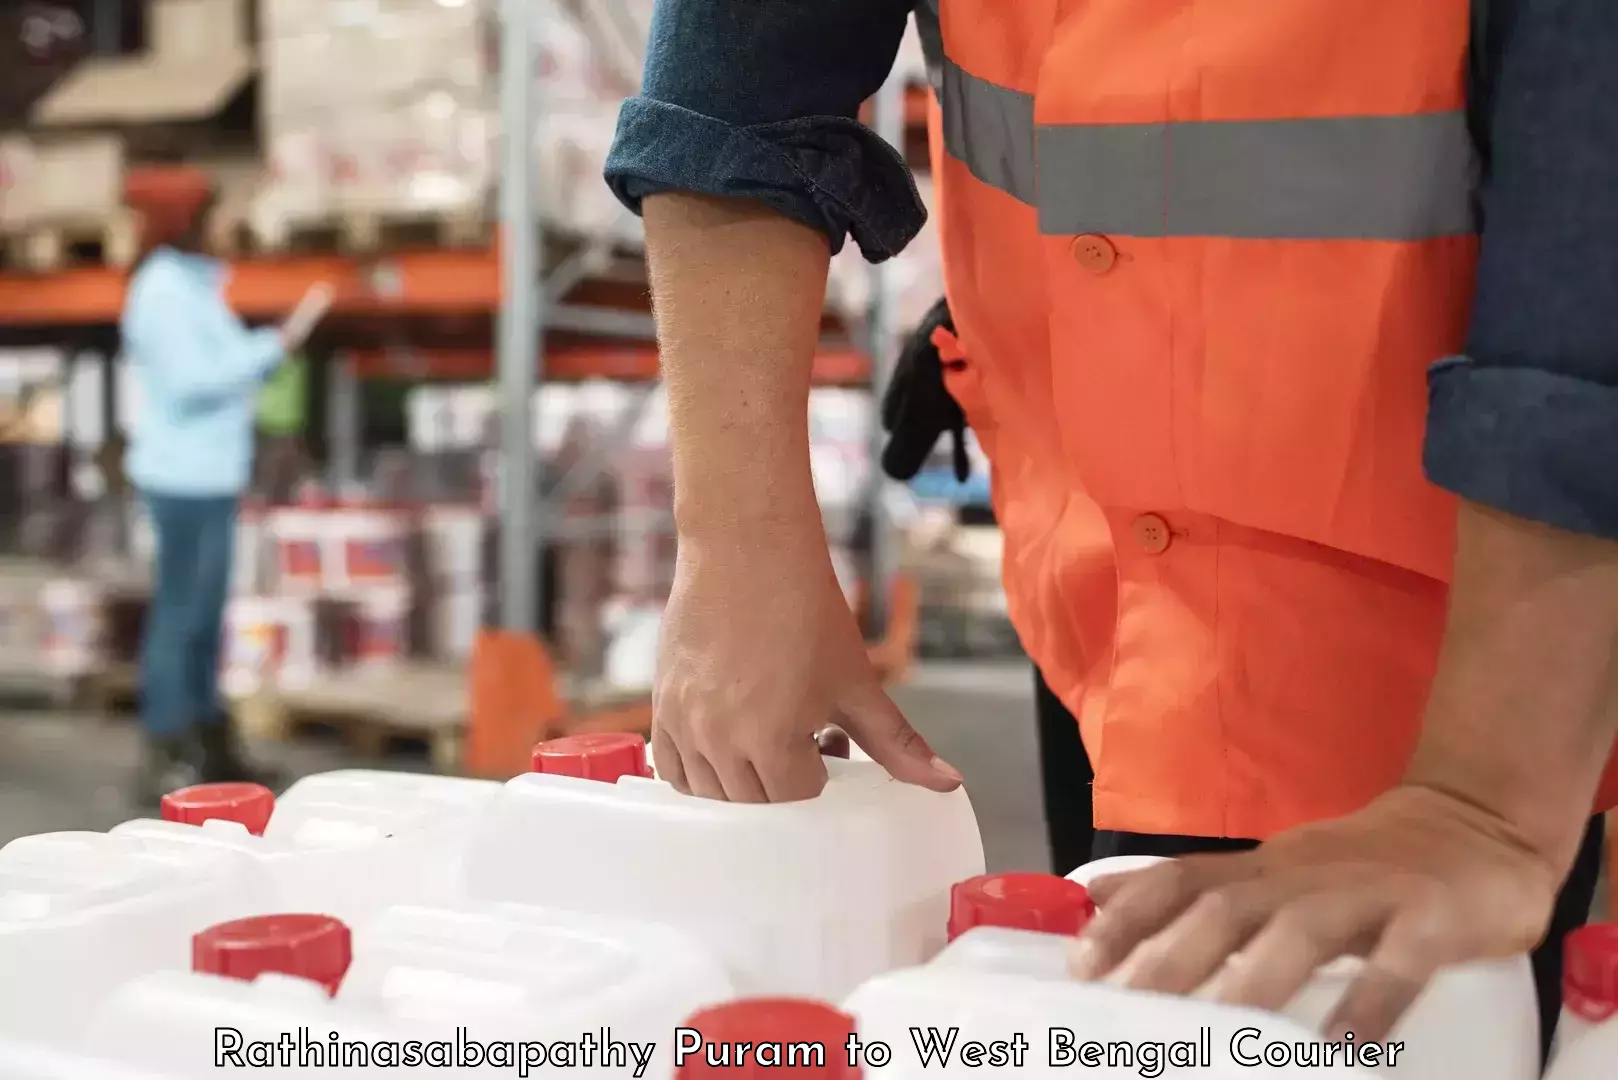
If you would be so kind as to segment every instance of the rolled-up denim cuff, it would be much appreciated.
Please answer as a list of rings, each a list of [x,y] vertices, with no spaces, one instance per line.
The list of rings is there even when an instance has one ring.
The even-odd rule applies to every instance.
[[[898,254],[923,227],[927,215],[905,161],[891,146],[863,125],[842,117],[817,117],[740,128],[666,102],[638,98],[627,101],[620,112],[614,144],[606,162],[605,179],[622,203],[637,214],[646,195],[675,191],[753,199],[826,234],[834,254],[851,234],[865,258],[876,263]]]
[[[1463,356],[1439,361],[1429,372],[1429,408],[1424,458],[1427,476],[1434,483],[1470,501],[1568,531],[1618,540],[1618,388],[1533,368],[1485,366]]]

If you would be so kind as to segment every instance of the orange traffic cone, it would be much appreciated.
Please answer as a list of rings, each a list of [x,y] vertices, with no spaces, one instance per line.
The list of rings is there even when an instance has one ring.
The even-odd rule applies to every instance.
[[[474,646],[468,675],[469,712],[463,751],[463,770],[470,775],[504,780],[529,770],[533,746],[553,733],[564,720],[566,709],[557,688],[555,665],[542,641],[533,635],[488,629],[481,632]]]

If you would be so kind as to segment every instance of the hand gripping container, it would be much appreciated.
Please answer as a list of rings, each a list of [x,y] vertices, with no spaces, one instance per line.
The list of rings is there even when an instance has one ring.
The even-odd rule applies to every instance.
[[[260,867],[233,851],[148,842],[142,838],[95,833],[63,832],[20,838],[0,849],[0,1030],[50,1042],[76,1034],[83,1012],[124,980],[147,971],[187,967],[190,937],[202,927],[239,916],[269,889]]]
[[[1563,1008],[1556,1033],[1552,1057],[1545,1080],[1608,1080],[1618,1074],[1618,924],[1592,924],[1570,933],[1564,949]]]
[[[1175,1064],[1210,1080],[1232,1080],[1253,1075],[1372,1077],[1385,1074],[1415,1080],[1531,1080],[1538,1075],[1537,1011],[1527,959],[1454,967],[1440,974],[1393,1034],[1376,1052],[1365,1044],[1348,1059],[1341,1043],[1329,1050],[1319,1030],[1348,985],[1358,963],[1340,962],[1323,968],[1282,1014],[1216,1004],[1202,995],[1174,997],[1127,990],[1114,984],[1074,982],[1066,973],[1070,933],[1089,920],[1082,886],[1070,880],[1026,874],[1011,888],[997,886],[994,877],[961,883],[955,894],[955,939],[931,964],[875,978],[855,992],[845,1007],[858,1018],[862,1036],[894,1042],[896,1075],[1007,1073],[1035,1075],[1071,1072],[1074,1065],[1095,1076],[1138,1077]],[[1008,1040],[1019,1031],[1028,1045],[1018,1069]],[[973,1068],[961,1053],[981,1055],[986,1066]],[[1390,1044],[1402,1044],[1388,1065]],[[995,905],[975,899],[996,893]],[[940,1055],[948,1044],[951,1055],[946,1064]],[[932,1067],[920,1069],[925,1052]],[[967,1051],[973,1041],[987,1049]]]
[[[730,982],[718,960],[684,934],[657,924],[508,905],[492,905],[476,910],[455,911],[400,907],[391,909],[355,936],[355,960],[338,994],[338,1002],[389,1015],[396,1020],[441,1029],[463,1027],[480,1040],[524,1040],[573,1045],[587,1032],[594,1033],[609,1057],[588,1068],[577,1060],[564,1071],[619,1077],[637,1072],[658,1078],[670,1075],[669,1036],[684,1016],[734,996]]]
[[[878,764],[826,758],[829,780],[819,797],[801,802],[765,805],[725,803],[684,796],[662,781],[629,775],[607,785],[562,775],[528,774],[508,782],[476,829],[464,866],[468,898],[653,919],[684,929],[723,959],[742,994],[789,994],[836,1000],[873,973],[926,960],[943,944],[950,883],[983,871],[983,853],[976,822],[964,789],[943,795],[894,781]]]

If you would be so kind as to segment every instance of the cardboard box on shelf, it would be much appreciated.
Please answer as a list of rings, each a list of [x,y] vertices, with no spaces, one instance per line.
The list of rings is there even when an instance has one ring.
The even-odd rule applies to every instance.
[[[461,662],[470,658],[479,631],[483,624],[487,600],[480,583],[473,583],[465,588],[441,591],[432,598],[431,625],[429,640],[429,650],[434,659],[447,662]]]
[[[318,670],[313,603],[309,599],[289,596],[236,597],[227,606],[222,687],[229,697],[244,697],[255,693],[267,684],[295,689],[310,684]]]
[[[31,182],[35,169],[35,154],[33,140],[21,135],[0,135],[0,232],[8,232],[28,224],[32,208],[30,198]]]
[[[94,582],[69,578],[49,581],[40,592],[40,607],[43,624],[43,636],[41,652],[42,666],[53,676],[71,678],[90,674],[102,666],[103,629],[102,618],[103,591]]]
[[[418,98],[377,112],[346,112],[340,116],[334,138],[342,164],[334,175],[331,195],[339,212],[356,211],[405,216],[481,212],[494,184],[496,148],[493,115],[476,104],[459,101],[447,91],[432,91]]]
[[[7,158],[0,168],[12,177],[3,212],[7,224],[24,227],[104,221],[123,211],[124,142],[113,135],[38,137],[14,143],[5,151]]]
[[[244,0],[152,0],[148,8],[149,48],[154,55],[165,60],[207,59],[223,51],[246,46],[249,42],[249,26]]]
[[[354,593],[358,631],[356,664],[365,669],[388,668],[396,665],[408,655],[408,623],[411,607],[411,592],[402,586],[372,586]]]

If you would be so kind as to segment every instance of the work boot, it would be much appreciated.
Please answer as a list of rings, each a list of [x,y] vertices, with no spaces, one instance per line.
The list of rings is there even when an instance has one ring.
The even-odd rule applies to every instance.
[[[232,722],[227,717],[195,725],[194,729],[201,783],[228,783],[243,782],[259,784],[277,791],[281,779],[276,771],[251,762],[244,753]]]
[[[144,809],[155,809],[169,792],[201,782],[201,774],[193,740],[186,734],[166,736],[148,736],[143,747],[135,794],[137,805]]]

